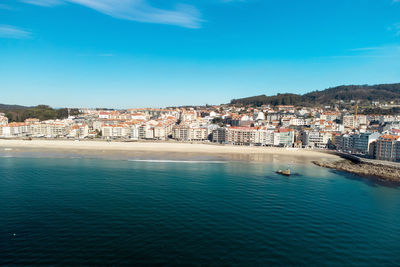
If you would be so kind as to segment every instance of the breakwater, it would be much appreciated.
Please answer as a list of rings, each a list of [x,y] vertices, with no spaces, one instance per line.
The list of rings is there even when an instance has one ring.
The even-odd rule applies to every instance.
[[[323,161],[312,161],[315,165],[327,168],[334,169],[351,173],[366,177],[373,177],[382,180],[390,182],[400,183],[400,164],[390,162],[384,163],[380,161],[376,161],[359,158],[355,159],[355,158],[342,157],[346,159],[335,161],[329,161],[331,162]]]

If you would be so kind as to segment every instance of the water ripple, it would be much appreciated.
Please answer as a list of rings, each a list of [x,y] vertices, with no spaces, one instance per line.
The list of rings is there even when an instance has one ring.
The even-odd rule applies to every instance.
[[[211,164],[200,162],[156,161],[115,161],[84,159],[54,159],[0,158],[0,265],[7,265],[184,265],[294,265],[397,266],[400,260],[400,189],[369,185],[359,180],[349,179],[345,175],[312,166],[293,165],[293,170],[300,175],[288,178],[276,175],[273,171],[284,166],[261,164],[247,164],[240,162],[222,162],[225,164]]]

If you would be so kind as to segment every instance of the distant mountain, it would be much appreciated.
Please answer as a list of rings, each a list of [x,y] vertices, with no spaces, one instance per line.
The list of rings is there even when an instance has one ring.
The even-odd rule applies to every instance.
[[[15,110],[24,109],[28,109],[29,107],[18,105],[12,105],[4,104],[0,104],[0,111],[1,111],[5,112],[3,111]]]
[[[394,84],[364,85],[345,85],[326,89],[322,91],[315,91],[301,95],[295,94],[278,94],[274,96],[269,96],[263,95],[231,100],[231,104],[260,106],[264,104],[275,105],[300,105],[309,106],[328,105],[336,103],[340,100],[347,101],[353,100],[362,102],[373,101],[387,102],[392,101],[400,101],[400,83]]]

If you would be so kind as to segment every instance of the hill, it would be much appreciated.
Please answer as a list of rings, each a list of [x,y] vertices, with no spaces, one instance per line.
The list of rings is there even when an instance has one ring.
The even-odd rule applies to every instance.
[[[22,122],[28,118],[37,118],[41,120],[59,119],[63,119],[68,117],[68,108],[54,109],[46,105],[39,105],[35,107],[29,107],[14,105],[8,105],[0,104],[0,112],[5,114],[8,118],[10,122]],[[70,109],[70,115],[75,115],[79,114],[79,110],[75,109]]]
[[[363,102],[379,101],[380,102],[388,102],[393,101],[400,102],[400,83],[394,84],[364,85],[345,85],[326,89],[322,91],[315,91],[301,95],[295,94],[278,94],[274,96],[270,96],[262,95],[238,99],[234,99],[229,103],[236,105],[250,105],[259,106],[264,104],[275,105],[287,105],[310,106],[330,105],[339,101],[342,100],[346,102],[353,100]]]
[[[29,107],[18,105],[12,105],[4,104],[0,104],[0,111],[3,112],[10,110],[24,109],[28,109]]]

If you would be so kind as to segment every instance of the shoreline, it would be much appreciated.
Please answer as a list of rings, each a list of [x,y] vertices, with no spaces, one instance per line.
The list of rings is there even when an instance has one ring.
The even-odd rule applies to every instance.
[[[360,176],[366,178],[372,178],[380,181],[393,183],[400,184],[400,167],[396,166],[392,166],[388,164],[385,164],[378,162],[375,163],[370,161],[366,162],[361,161],[359,162],[355,162],[348,159],[344,159],[336,161],[323,161],[325,160],[311,161],[314,165],[335,170],[342,171]]]
[[[258,147],[208,144],[169,142],[116,142],[94,141],[77,141],[55,140],[0,140],[0,152],[8,154],[23,153],[53,153],[61,155],[70,154],[74,154],[98,157],[132,157],[137,158],[141,157],[149,159],[166,159],[170,158],[183,159],[197,159],[201,158],[214,159],[226,159],[244,161],[281,162],[287,162],[310,163],[314,160],[320,160],[321,158],[327,161],[332,161],[340,157],[321,151],[302,149],[271,147]]]
[[[29,140],[1,139],[0,144],[0,156],[7,157],[74,158],[95,158],[119,160],[168,161],[197,161],[201,162],[226,161],[256,162],[281,165],[285,164],[298,164],[311,165],[345,172],[357,175],[364,178],[370,178],[385,182],[400,184],[400,169],[393,167],[371,162],[353,162],[336,153],[307,149],[301,149],[273,147],[242,146],[196,143],[162,142],[123,142],[56,140]]]

